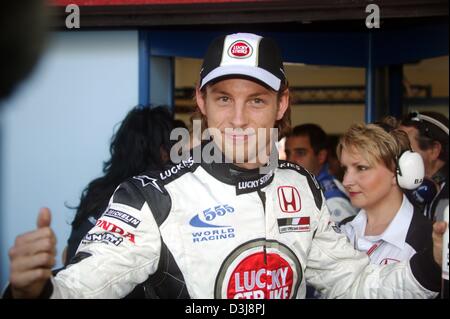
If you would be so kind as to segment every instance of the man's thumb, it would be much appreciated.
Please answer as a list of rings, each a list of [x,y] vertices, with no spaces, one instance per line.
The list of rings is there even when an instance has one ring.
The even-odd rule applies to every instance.
[[[40,209],[37,221],[37,226],[38,228],[49,227],[51,223],[51,213],[49,209],[45,207],[44,207]]]

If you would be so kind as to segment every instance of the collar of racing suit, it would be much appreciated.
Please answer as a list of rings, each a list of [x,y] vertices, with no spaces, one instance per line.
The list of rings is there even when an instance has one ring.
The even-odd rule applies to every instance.
[[[211,175],[223,183],[236,186],[236,195],[244,194],[260,190],[271,183],[274,177],[274,173],[273,169],[265,174],[260,174],[260,168],[250,169],[245,169],[237,166],[231,163],[227,163],[222,152],[221,161],[220,163],[214,162],[209,163],[202,161],[200,164],[203,169]],[[205,147],[205,143],[202,143],[201,148]]]

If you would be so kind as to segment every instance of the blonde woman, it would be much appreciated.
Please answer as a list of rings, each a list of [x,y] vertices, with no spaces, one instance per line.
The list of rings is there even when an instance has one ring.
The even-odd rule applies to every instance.
[[[361,209],[357,215],[342,222],[339,226],[357,250],[366,252],[373,264],[388,264],[408,260],[415,255],[417,251],[428,250],[432,254],[432,223],[423,216],[408,200],[399,184],[397,173],[398,158],[406,151],[410,149],[409,140],[405,133],[387,124],[354,124],[342,137],[337,148],[337,153],[345,172],[343,184],[350,196],[352,205]],[[430,266],[430,271],[440,271],[436,264],[436,269]]]

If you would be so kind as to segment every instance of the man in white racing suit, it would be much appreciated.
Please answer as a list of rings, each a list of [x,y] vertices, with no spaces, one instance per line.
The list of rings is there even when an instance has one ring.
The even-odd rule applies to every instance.
[[[51,275],[54,236],[49,229],[49,212],[44,210],[38,218],[38,230],[18,237],[11,251],[11,284],[5,295],[15,297],[88,298],[119,298],[125,296],[137,285],[143,283],[153,289],[158,298],[304,298],[307,281],[327,298],[431,298],[436,296],[440,282],[439,256],[445,224],[435,231],[435,243],[429,242],[409,261],[385,266],[371,265],[366,254],[356,251],[333,224],[316,179],[300,166],[287,162],[274,163],[260,160],[251,150],[262,137],[266,146],[271,143],[267,132],[254,130],[282,125],[289,105],[289,94],[278,47],[272,40],[252,34],[239,33],[216,38],[206,53],[196,94],[198,106],[209,128],[217,129],[212,141],[193,149],[190,157],[160,172],[145,172],[122,183],[116,190],[107,209],[84,239],[70,265],[55,276]],[[220,154],[218,163],[204,160],[204,156],[218,150]],[[243,162],[239,162],[229,147],[246,151]],[[201,160],[195,157],[201,152]]]

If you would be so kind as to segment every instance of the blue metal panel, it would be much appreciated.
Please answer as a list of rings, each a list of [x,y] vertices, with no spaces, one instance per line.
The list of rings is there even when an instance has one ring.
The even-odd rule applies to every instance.
[[[369,32],[367,40],[367,57],[366,76],[366,80],[365,113],[365,122],[370,123],[374,121],[376,117],[375,112],[376,105],[375,104],[375,78],[376,72],[374,64],[373,36],[373,32]]]
[[[401,117],[403,109],[403,65],[393,65],[389,67],[389,114],[398,118]]]
[[[366,34],[356,32],[346,33],[338,32],[334,33],[318,32],[302,32],[283,33],[279,32],[269,33],[259,33],[260,35],[272,37],[277,41],[281,49],[283,57],[286,62],[313,64],[322,65],[356,66],[363,67],[366,65],[365,53],[366,43]],[[187,31],[152,31],[148,33],[151,40],[151,55],[164,56],[174,56],[196,58],[202,58],[211,40],[217,36],[226,33],[222,32],[206,32],[199,31],[195,32]]]
[[[152,44],[150,54],[156,56],[171,56],[195,58],[201,59],[206,51],[209,44],[215,37],[223,33],[219,32],[187,31],[150,31],[148,34]]]
[[[345,33],[339,32],[294,32],[290,33],[269,33],[268,35],[275,39],[280,45],[284,61],[289,62],[319,65],[350,66],[364,67],[366,64],[365,54],[366,44],[366,34],[358,32],[349,32]]]
[[[139,73],[139,88],[138,96],[140,106],[147,106],[149,103],[150,79],[150,43],[148,37],[148,33],[144,31],[139,31],[138,39]]]
[[[374,34],[374,49],[376,52],[376,58],[374,62],[376,66],[399,64],[403,64],[411,62],[415,62],[426,58],[430,58],[449,54],[449,35],[448,24],[438,24],[436,25],[430,25],[411,27],[395,30],[390,30],[384,31],[381,27],[380,31]]]
[[[155,107],[159,105],[166,105],[169,109],[173,110],[174,100],[174,57],[168,57],[150,56],[150,101],[151,107]]]

